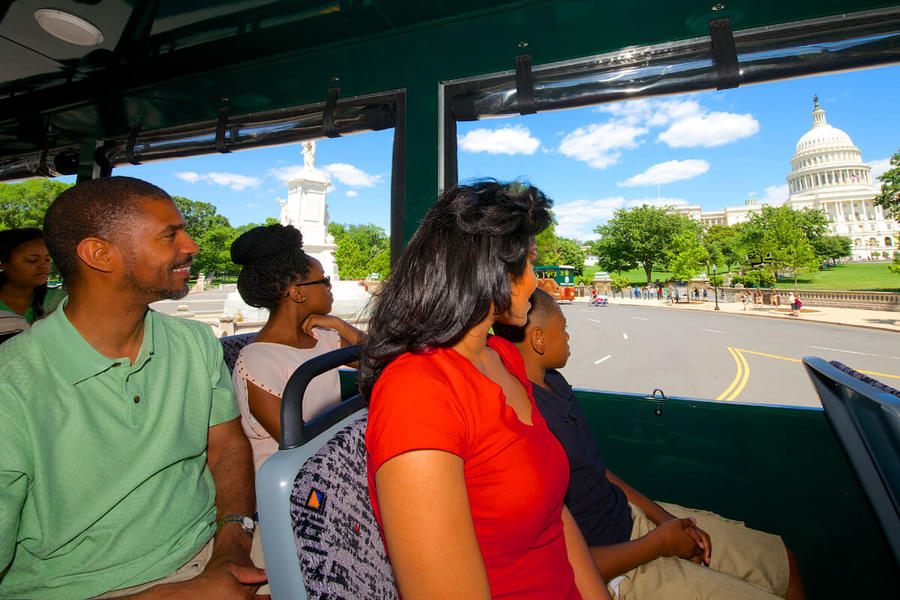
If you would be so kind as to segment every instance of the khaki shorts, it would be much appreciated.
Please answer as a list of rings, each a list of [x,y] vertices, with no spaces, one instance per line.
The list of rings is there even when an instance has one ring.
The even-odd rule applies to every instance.
[[[167,576],[139,585],[112,591],[94,598],[94,600],[103,600],[133,595],[159,585],[188,581],[197,577],[203,572],[212,556],[214,537],[205,545],[201,551],[182,566]],[[265,568],[262,552],[258,525],[254,532],[250,556],[251,560],[256,567]],[[259,589],[258,593],[264,594],[269,593],[269,588],[267,583]]]
[[[674,557],[660,557],[626,573],[612,592],[618,600],[664,599],[669,600],[693,599],[724,600],[771,600],[785,595],[788,586],[789,568],[786,549],[780,537],[745,527],[742,522],[726,519],[708,511],[689,509],[677,505],[658,503],[667,511],[679,518],[695,517],[698,526],[710,535],[712,549],[710,567]],[[655,528],[655,524],[637,506],[630,504],[633,522],[630,539],[637,539]]]

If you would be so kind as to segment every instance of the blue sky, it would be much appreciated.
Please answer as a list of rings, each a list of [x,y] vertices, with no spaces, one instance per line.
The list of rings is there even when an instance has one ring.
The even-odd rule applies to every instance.
[[[705,211],[740,205],[751,196],[775,205],[787,197],[786,177],[797,140],[812,126],[813,95],[817,93],[829,124],[848,133],[876,174],[885,171],[889,157],[900,148],[900,120],[897,116],[897,99],[900,95],[900,65],[708,92],[459,124],[459,165],[461,182],[487,176],[503,180],[519,178],[530,180],[554,200],[559,234],[586,240],[595,226],[606,221],[615,209],[647,203],[700,205]],[[302,164],[300,144],[116,168],[115,174],[135,176],[152,181],[172,194],[212,203],[235,226],[280,215],[276,198],[287,196],[285,182]],[[327,197],[331,221],[346,223],[373,223],[389,231],[389,202],[392,131],[383,131],[317,141],[316,166],[327,174],[333,186]]]

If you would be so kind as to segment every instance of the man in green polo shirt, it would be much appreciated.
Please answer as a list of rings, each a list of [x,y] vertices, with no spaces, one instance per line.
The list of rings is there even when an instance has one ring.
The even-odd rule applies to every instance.
[[[184,222],[171,198],[162,190],[138,179],[115,177],[82,183],[64,192],[49,209],[45,221],[45,241],[70,291],[67,304],[0,348],[0,598],[89,598],[93,597],[252,598],[266,573],[250,563],[250,523],[243,517],[254,513],[253,470],[249,445],[242,432],[220,344],[205,324],[168,317],[147,309],[152,301],[185,295],[191,261],[198,248],[184,230]]]

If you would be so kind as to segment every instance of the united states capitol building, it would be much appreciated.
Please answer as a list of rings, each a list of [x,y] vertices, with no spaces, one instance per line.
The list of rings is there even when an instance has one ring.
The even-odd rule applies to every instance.
[[[823,110],[815,97],[812,127],[798,141],[791,163],[792,171],[787,177],[789,195],[784,204],[798,210],[809,208],[824,210],[829,222],[830,234],[849,237],[852,242],[852,260],[883,258],[885,251],[890,257],[896,249],[898,224],[884,214],[882,207],[873,205],[873,198],[880,192],[880,183],[873,180],[870,166],[862,161],[862,155],[847,133],[828,124]],[[742,206],[713,211],[703,211],[696,205],[675,207],[672,212],[689,216],[707,225],[731,225],[747,221],[752,213],[762,211],[757,199],[750,199]]]

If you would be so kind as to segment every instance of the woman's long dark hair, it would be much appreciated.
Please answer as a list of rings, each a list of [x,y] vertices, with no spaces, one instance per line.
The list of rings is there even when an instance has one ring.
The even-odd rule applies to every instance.
[[[37,239],[43,239],[43,235],[40,229],[34,228],[20,228],[0,231],[0,262],[8,264],[13,250],[22,244]],[[33,316],[35,320],[44,316],[44,308],[43,304],[47,291],[47,284],[45,283],[34,289],[31,303]],[[0,271],[0,290],[8,281],[8,277],[4,271]]]
[[[510,308],[511,280],[523,275],[527,266],[528,254],[535,236],[549,225],[551,201],[538,189],[522,183],[502,184],[492,180],[469,186],[459,186],[446,191],[429,210],[377,296],[360,364],[359,387],[364,396],[368,398],[374,385],[384,368],[401,354],[454,345],[473,327],[486,318],[491,307],[497,314],[506,312]]]

